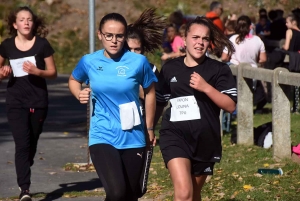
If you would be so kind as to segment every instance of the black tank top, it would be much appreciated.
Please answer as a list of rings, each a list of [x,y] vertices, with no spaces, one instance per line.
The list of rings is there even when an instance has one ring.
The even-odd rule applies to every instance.
[[[300,31],[299,31],[292,29],[292,37],[290,42],[289,51],[291,51],[295,52],[300,51]]]

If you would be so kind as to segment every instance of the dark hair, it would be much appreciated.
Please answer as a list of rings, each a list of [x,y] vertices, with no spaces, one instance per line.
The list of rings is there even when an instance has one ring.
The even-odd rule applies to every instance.
[[[173,23],[180,26],[183,22],[184,17],[183,16],[182,12],[179,10],[177,10],[170,14],[168,19],[169,21],[169,23]]]
[[[237,25],[235,30],[238,35],[237,39],[236,37],[236,43],[238,44],[245,40],[246,35],[248,35],[250,30],[251,21],[249,17],[245,15],[243,15],[239,17],[237,21]]]
[[[291,18],[291,22],[295,21],[297,24],[298,29],[300,26],[300,20],[299,16],[298,16],[293,13],[294,14],[289,14],[287,17],[287,18]]]
[[[300,25],[300,8],[295,8],[297,9],[292,10],[292,19],[296,21],[297,22],[297,26],[299,29]]]
[[[230,55],[235,52],[233,44],[231,42],[217,26],[215,26],[211,20],[203,16],[198,16],[193,20],[191,21],[187,24],[185,32],[185,36],[187,36],[191,26],[195,24],[206,26],[209,29],[210,33],[210,38],[211,44],[215,47],[212,49],[212,53],[218,55],[222,53],[224,48],[227,47],[228,51],[229,56]]]
[[[210,11],[214,10],[215,9],[220,5],[221,5],[221,3],[217,1],[213,1],[210,5]]]
[[[102,28],[107,21],[111,20],[119,22],[124,25],[125,29],[125,36],[127,33],[127,28],[126,30],[127,24],[127,23],[125,19],[121,14],[117,13],[110,13],[106,15],[101,19],[101,20],[99,24],[99,31],[102,31]]]
[[[262,11],[263,12],[267,14],[267,10],[265,8],[261,8],[260,10],[259,8],[259,13],[260,15]]]
[[[236,20],[229,20],[227,23],[225,28],[230,31],[235,31],[236,26],[237,22]]]
[[[137,20],[132,24],[128,25],[127,32],[127,39],[136,39],[140,41],[142,48],[142,54],[145,52],[153,53],[156,49],[160,48],[162,40],[163,40],[163,30],[166,24],[164,19],[160,16],[155,15],[156,8],[150,8],[145,10]]]
[[[283,17],[284,13],[285,12],[281,9],[277,9],[275,10],[277,13],[278,17]]]
[[[14,27],[13,24],[16,23],[17,14],[21,11],[28,11],[32,16],[33,23],[32,34],[34,35],[38,35],[42,37],[46,37],[48,33],[48,30],[45,25],[44,19],[35,15],[31,9],[27,6],[22,6],[24,7],[19,7],[10,13],[7,18],[7,22],[9,29],[9,34],[12,36],[17,36],[17,31]]]
[[[272,11],[269,11],[268,15],[269,19],[273,21],[274,20],[278,17],[278,12],[274,10],[270,10]]]

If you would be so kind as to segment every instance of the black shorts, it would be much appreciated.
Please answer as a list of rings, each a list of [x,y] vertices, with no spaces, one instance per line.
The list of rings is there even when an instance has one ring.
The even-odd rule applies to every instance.
[[[186,158],[190,160],[191,162],[191,174],[194,175],[198,176],[199,175],[213,175],[214,162],[205,162],[192,160],[185,151],[181,148],[177,146],[167,146],[161,150],[162,154],[166,166],[166,168],[168,163],[171,159],[178,158]]]

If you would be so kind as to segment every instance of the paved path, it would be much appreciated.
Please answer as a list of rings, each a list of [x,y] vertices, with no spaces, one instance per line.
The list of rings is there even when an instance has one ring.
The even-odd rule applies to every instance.
[[[49,112],[39,143],[34,165],[32,169],[32,175],[31,194],[42,193],[48,194],[47,199],[34,199],[43,201],[54,200],[62,201],[67,200],[77,201],[82,200],[88,201],[99,200],[103,200],[103,198],[97,198],[93,197],[65,198],[62,197],[63,193],[74,191],[93,191],[102,187],[97,175],[95,172],[65,172],[62,167],[68,162],[75,163],[82,163],[87,162],[87,144],[85,124],[86,120],[86,106],[79,104],[77,100],[71,96],[67,86],[68,75],[59,75],[58,79],[48,81],[49,95],[50,99]],[[10,197],[19,195],[18,184],[17,186],[14,162],[14,144],[12,136],[8,128],[5,111],[5,92],[6,82],[0,83],[0,154],[0,199],[5,200]],[[55,193],[55,196],[50,197],[49,195]]]

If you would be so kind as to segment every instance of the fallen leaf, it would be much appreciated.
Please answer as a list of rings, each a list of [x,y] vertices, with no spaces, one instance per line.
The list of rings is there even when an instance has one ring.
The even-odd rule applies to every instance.
[[[68,132],[63,132],[64,135],[68,135],[70,133]]]
[[[7,164],[13,164],[13,162],[11,161],[7,161]]]
[[[243,186],[244,190],[250,190],[254,188],[250,185],[245,185]]]
[[[269,165],[270,164],[266,163],[262,166],[267,167],[269,167]]]
[[[279,181],[274,181],[273,184],[275,185],[279,183]]]
[[[238,191],[236,191],[231,195],[230,199],[235,199],[235,198],[238,193]]]
[[[264,189],[264,193],[268,193],[271,192],[271,191]]]
[[[258,173],[255,173],[254,176],[256,177],[260,177],[258,178],[263,177],[263,175]]]
[[[39,160],[46,160],[42,157],[40,157]]]
[[[50,175],[54,175],[58,173],[55,172],[49,172]]]
[[[241,177],[239,177],[238,180],[239,181],[241,181],[239,182],[243,181],[243,178]]]

